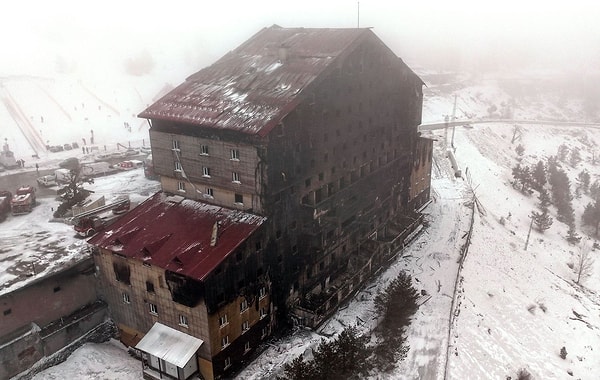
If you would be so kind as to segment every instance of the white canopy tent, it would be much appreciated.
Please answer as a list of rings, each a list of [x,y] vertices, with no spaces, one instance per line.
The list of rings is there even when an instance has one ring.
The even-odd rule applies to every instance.
[[[186,379],[199,369],[196,358],[196,353],[203,342],[202,340],[189,335],[169,327],[160,323],[156,322],[135,348],[141,351],[147,355],[148,364],[159,371],[159,374],[165,373],[178,379]]]

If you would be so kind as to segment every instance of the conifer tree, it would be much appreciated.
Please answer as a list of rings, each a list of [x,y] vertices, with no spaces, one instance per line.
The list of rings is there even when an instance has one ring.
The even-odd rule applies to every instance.
[[[548,210],[547,209],[540,212],[532,211],[533,221],[534,223],[539,232],[543,233],[545,230],[549,229],[553,222],[553,221],[552,217],[548,214]]]

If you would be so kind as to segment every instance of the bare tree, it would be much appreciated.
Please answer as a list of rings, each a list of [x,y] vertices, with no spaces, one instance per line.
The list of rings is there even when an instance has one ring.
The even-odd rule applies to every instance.
[[[575,265],[574,270],[577,276],[576,284],[580,284],[580,280],[583,280],[591,275],[593,271],[594,259],[590,253],[590,247],[586,243],[582,243],[576,257],[576,261]]]

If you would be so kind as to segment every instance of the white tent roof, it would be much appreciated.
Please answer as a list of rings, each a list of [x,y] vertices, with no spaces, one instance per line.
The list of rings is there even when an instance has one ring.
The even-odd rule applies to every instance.
[[[169,327],[160,323],[156,322],[148,332],[136,346],[136,348],[151,355],[155,356],[175,365],[180,368],[183,368],[204,342],[199,339]]]

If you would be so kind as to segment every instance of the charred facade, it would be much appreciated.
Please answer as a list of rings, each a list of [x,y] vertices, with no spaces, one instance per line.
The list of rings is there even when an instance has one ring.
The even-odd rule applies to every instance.
[[[423,81],[369,29],[313,29],[272,27],[262,30],[209,67],[199,71],[139,115],[149,120],[154,172],[160,176],[163,192],[201,204],[247,215],[236,222],[242,224],[253,218],[260,218],[259,227],[242,236],[230,234],[240,245],[220,252],[217,266],[193,261],[194,255],[169,253],[169,261],[153,263],[165,307],[194,309],[205,327],[189,332],[207,342],[199,348],[199,363],[205,377],[220,377],[232,366],[228,352],[234,353],[234,364],[243,362],[249,344],[244,339],[261,339],[268,335],[275,321],[291,320],[314,328],[391,257],[409,239],[421,222],[420,209],[429,202],[432,142],[419,136],[417,128],[421,121]],[[104,279],[122,284],[126,278],[142,297],[151,289],[138,276],[153,255],[152,239],[125,258],[132,269],[123,268],[119,252],[113,250],[114,235],[94,239],[107,272],[114,271]],[[239,315],[243,308],[253,309],[252,329],[231,334],[234,344],[223,346],[223,315]],[[139,317],[142,309],[124,315],[114,311],[125,335],[133,342],[150,329],[151,316]],[[204,268],[202,276],[187,271],[188,265]],[[115,302],[124,297],[121,291],[105,296]],[[124,241],[140,226],[122,233]],[[190,245],[197,234],[192,230],[187,231]],[[194,218],[182,222],[195,225]]]

